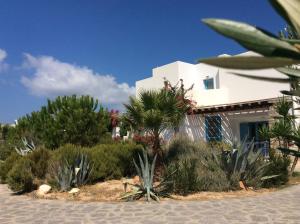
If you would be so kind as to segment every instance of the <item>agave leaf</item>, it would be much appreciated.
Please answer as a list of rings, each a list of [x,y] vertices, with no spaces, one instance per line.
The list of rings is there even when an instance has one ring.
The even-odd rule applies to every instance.
[[[151,190],[150,192],[150,196],[156,201],[159,202],[159,198],[155,195],[155,192],[154,194]]]
[[[153,183],[154,173],[155,165],[157,157],[157,155],[155,155],[154,159],[153,159],[151,168],[150,179],[150,183]]]
[[[288,43],[277,38],[273,34],[268,34],[264,31],[248,24],[229,20],[218,19],[214,19],[210,18],[211,19],[204,19],[203,22],[219,33],[225,36],[233,39],[243,46],[248,49],[259,53],[265,56],[272,56],[291,57],[296,59],[300,59],[300,54],[298,50],[293,46]]]
[[[281,38],[281,40],[282,40],[289,43],[294,45],[295,44],[300,44],[300,40],[298,39],[293,39]]]
[[[299,35],[300,33],[300,1],[298,0],[270,0],[270,2],[272,5],[281,16],[296,30]]]
[[[136,163],[134,159],[133,158],[133,162],[139,177],[142,178],[142,174],[140,169]]]
[[[253,69],[258,69],[277,68],[281,67],[300,63],[299,59],[297,60],[289,58],[279,57],[269,57],[249,56],[233,56],[229,57],[221,57],[213,58],[201,59],[197,61],[200,62],[215,66],[232,69],[244,69],[248,70]]]
[[[289,91],[284,90],[280,91],[282,94],[292,96],[300,96],[300,89],[298,89]]]
[[[141,157],[140,156],[139,154],[140,169],[141,171],[141,176],[140,176],[143,181],[145,174],[145,170],[144,167],[145,169],[144,163]]]
[[[298,78],[300,78],[300,70],[290,68],[284,67],[280,68],[275,69],[282,73],[286,74],[286,75]]]
[[[255,173],[256,175],[260,175],[258,174],[265,171],[265,167],[269,166],[271,164],[267,162],[266,162],[258,168]]]
[[[244,74],[233,72],[230,73],[232,74],[243,77],[251,79],[259,80],[264,81],[274,82],[281,83],[289,83],[290,81],[290,79],[288,78],[273,78],[271,77],[257,76]]]
[[[132,191],[134,192],[129,192],[125,194],[125,195],[120,198],[121,199],[125,199],[138,195],[144,193],[141,191]]]
[[[144,151],[143,155],[145,163],[144,170],[144,174],[143,178],[145,186],[147,190],[147,193],[149,189],[150,191],[150,187],[149,178],[150,180],[149,174],[150,170],[149,168],[149,164],[148,157],[146,151]]]
[[[265,176],[261,178],[262,182],[264,180],[266,180],[278,177],[279,176],[281,175],[271,175],[269,176]]]
[[[297,157],[300,157],[300,152],[298,151],[293,150],[285,148],[276,148],[282,152],[287,154],[290,155]]]

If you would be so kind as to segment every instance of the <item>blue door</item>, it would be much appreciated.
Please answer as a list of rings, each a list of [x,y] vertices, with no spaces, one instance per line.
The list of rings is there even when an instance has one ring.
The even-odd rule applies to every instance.
[[[240,123],[240,140],[242,141],[247,140],[245,141],[250,141],[255,140],[253,141],[257,142],[261,141],[259,135],[259,129],[264,126],[268,126],[268,122],[267,121],[264,121],[260,122],[250,122]]]

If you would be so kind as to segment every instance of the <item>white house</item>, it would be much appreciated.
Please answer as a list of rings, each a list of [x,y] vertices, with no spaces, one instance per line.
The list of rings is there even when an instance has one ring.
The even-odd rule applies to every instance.
[[[274,113],[272,106],[281,95],[280,90],[289,90],[289,83],[277,83],[246,78],[244,77],[233,75],[230,70],[211,66],[204,64],[193,64],[178,61],[159,67],[153,69],[151,77],[136,82],[136,95],[138,96],[139,92],[144,89],[160,89],[164,85],[163,81],[164,77],[171,82],[172,85],[183,79],[185,87],[195,84],[190,94],[192,99],[197,102],[197,107],[193,115],[187,115],[184,123],[180,129],[180,131],[187,134],[194,140],[223,140],[233,136],[238,140],[243,140],[247,135],[249,139],[254,139],[259,143],[258,129],[263,125],[268,125],[272,120]],[[239,71],[240,73],[249,74],[257,76],[278,77],[287,78],[274,69],[265,69],[263,70],[257,70]],[[245,55],[254,54],[253,52],[247,52],[240,55]],[[229,55],[220,55],[224,57]]]

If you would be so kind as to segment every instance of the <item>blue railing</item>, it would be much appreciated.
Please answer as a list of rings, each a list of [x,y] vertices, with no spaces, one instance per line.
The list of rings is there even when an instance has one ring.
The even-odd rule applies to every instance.
[[[265,158],[269,158],[269,141],[257,141],[255,142],[250,142],[246,143],[247,147],[251,146],[250,145],[250,144],[254,144],[254,148],[257,149],[262,149],[262,153]]]

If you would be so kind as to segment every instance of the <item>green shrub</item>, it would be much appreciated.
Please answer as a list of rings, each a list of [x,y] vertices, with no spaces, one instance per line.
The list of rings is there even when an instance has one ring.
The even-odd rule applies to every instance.
[[[0,143],[0,161],[4,161],[5,160],[10,156],[13,151],[14,153],[14,150],[6,144],[4,143]]]
[[[65,145],[58,148],[58,149],[53,151],[52,160],[50,161],[56,161],[65,162],[65,161],[71,166],[75,165],[76,159],[77,158],[79,154],[83,152],[85,148],[75,145],[71,144],[67,144]]]
[[[184,136],[179,135],[171,141],[171,142],[167,147],[165,150],[165,160],[167,164],[177,162],[181,159],[185,157],[190,157],[190,155],[198,152],[199,145],[196,144],[188,138]]]
[[[56,173],[59,165],[60,166],[65,163],[72,167],[76,165],[76,161],[79,154],[85,155],[90,162],[92,167],[92,170],[89,176],[89,182],[94,182],[103,180],[120,178],[126,176],[130,176],[135,174],[135,170],[132,160],[138,156],[138,153],[142,152],[142,146],[131,143],[116,143],[114,144],[100,144],[95,146],[91,148],[86,148],[68,144],[59,148],[53,152],[52,158],[50,162],[51,166],[49,172],[50,174],[49,181],[54,182],[55,171]]]
[[[170,189],[174,192],[182,194],[198,191],[222,191],[235,190],[239,189],[239,181],[243,181],[246,186],[250,187],[258,188],[262,187],[263,183],[269,181],[279,181],[274,179],[267,179],[263,181],[262,178],[268,176],[283,174],[287,164],[281,165],[285,167],[281,171],[278,164],[277,166],[277,170],[270,167],[268,168],[268,164],[262,157],[261,151],[255,149],[253,144],[248,145],[243,144],[234,149],[221,148],[217,145],[207,144],[202,142],[196,143],[185,137],[179,136],[172,141],[166,150],[166,157],[165,159],[167,167],[166,177],[173,173],[171,176],[172,183]],[[267,173],[267,169],[273,169],[272,172]]]
[[[90,179],[91,183],[99,180],[120,178],[126,176],[131,176],[135,173],[135,169],[132,162],[134,158],[137,158],[138,154],[142,152],[142,146],[130,143],[120,143],[116,144],[106,144],[98,145],[87,150],[90,154],[93,165],[93,169],[91,173]]]
[[[99,144],[114,144],[116,143],[112,137],[112,134],[109,132],[105,132],[107,133],[104,133],[101,137],[99,141]]]
[[[21,159],[17,160],[13,167],[8,173],[7,178],[7,182],[11,190],[15,192],[27,192],[33,190],[34,186],[33,182],[34,178],[34,177],[31,171],[32,163],[33,162],[27,158],[29,157],[22,157]]]
[[[12,169],[15,164],[15,163],[22,157],[15,152],[12,152],[8,158],[3,162],[0,163],[0,179],[1,183],[6,183],[7,176],[8,172]]]
[[[289,157],[285,156],[280,153],[276,153],[275,149],[271,149],[269,155],[270,153],[270,165],[267,167],[266,176],[278,175],[279,174],[280,176],[271,179],[265,180],[263,186],[266,187],[274,187],[282,185],[288,182],[289,178],[289,168],[291,161]]]
[[[50,157],[50,151],[46,149],[39,149],[35,150],[26,156],[29,158],[28,159],[32,161],[31,167],[32,169],[33,176],[40,179],[44,179],[47,173],[48,169],[48,165]]]
[[[197,171],[196,166],[196,160],[185,160],[183,159],[182,161],[175,163],[170,164],[167,168],[167,175],[165,176],[170,176],[171,181],[168,187],[169,191],[184,195],[185,195],[191,192],[197,191],[199,188],[199,184]]]
[[[191,192],[204,191],[220,191],[229,190],[231,186],[229,181],[226,176],[226,173],[222,170],[221,159],[221,152],[218,150],[214,150],[208,145],[202,142],[195,143],[185,137],[179,136],[172,141],[168,147],[166,152],[167,170],[165,177],[170,176],[171,183],[169,186],[169,190],[184,195]]]

